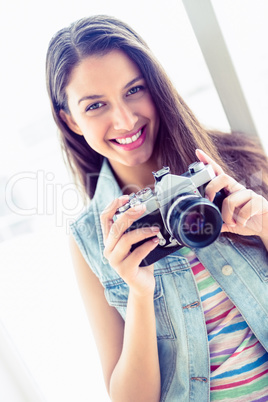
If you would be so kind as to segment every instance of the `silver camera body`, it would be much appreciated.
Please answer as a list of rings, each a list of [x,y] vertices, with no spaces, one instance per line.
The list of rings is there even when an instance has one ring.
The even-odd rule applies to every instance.
[[[217,193],[215,198],[212,203],[204,197],[206,185],[216,176],[211,165],[205,165],[201,162],[195,162],[188,167],[188,171],[181,175],[174,175],[170,173],[169,167],[164,167],[158,171],[153,173],[155,180],[154,190],[148,187],[130,195],[130,201],[116,211],[115,220],[120,215],[133,206],[140,204],[146,204],[146,209],[143,215],[132,224],[127,231],[145,227],[158,226],[160,230],[158,235],[159,239],[159,243],[155,249],[143,260],[140,266],[147,266],[183,247],[199,248],[207,246],[217,239],[220,233],[222,225],[222,220],[220,211],[222,202],[225,197],[224,191]],[[143,243],[147,239],[132,246],[132,251],[137,247]]]

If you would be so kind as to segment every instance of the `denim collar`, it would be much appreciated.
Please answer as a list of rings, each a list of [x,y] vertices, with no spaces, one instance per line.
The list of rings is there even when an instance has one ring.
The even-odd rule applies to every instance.
[[[102,167],[100,171],[96,189],[94,197],[92,201],[92,206],[94,211],[96,227],[99,245],[101,250],[102,261],[105,265],[108,263],[107,259],[103,256],[104,246],[103,237],[100,220],[100,215],[104,210],[114,199],[119,197],[122,195],[122,191],[119,186],[116,180],[112,171],[109,163],[106,157],[103,162]]]
[[[94,201],[97,205],[97,209],[101,212],[116,198],[123,194],[115,178],[109,163],[105,157],[100,171],[98,180],[94,197]]]

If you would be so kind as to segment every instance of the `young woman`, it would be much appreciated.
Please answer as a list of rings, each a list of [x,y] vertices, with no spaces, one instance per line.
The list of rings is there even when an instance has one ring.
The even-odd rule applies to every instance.
[[[244,135],[236,133],[228,134],[207,131],[200,124],[178,94],[145,43],[130,27],[114,18],[103,16],[95,16],[80,20],[57,33],[50,42],[47,57],[47,84],[54,118],[59,128],[62,145],[68,164],[83,192],[91,200],[89,206],[72,226],[71,247],[75,269],[98,349],[108,392],[113,401],[226,401],[268,401],[268,241],[267,160],[263,152]],[[197,160],[213,166],[216,176],[206,187],[206,197],[212,202],[216,193],[223,189],[226,195],[221,208],[223,223],[220,237],[207,247],[191,249],[184,247],[148,266],[140,267],[141,261],[159,245],[159,229],[157,225],[126,231],[146,211],[142,204],[134,206],[114,220],[117,209],[127,203],[130,194],[146,187],[154,187],[153,171],[169,165],[172,174],[180,175],[187,171],[188,165]],[[134,251],[131,246],[141,241]]]

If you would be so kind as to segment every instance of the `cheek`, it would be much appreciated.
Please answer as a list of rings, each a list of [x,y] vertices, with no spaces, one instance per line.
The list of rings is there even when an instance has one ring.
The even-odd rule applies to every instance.
[[[96,144],[104,138],[106,130],[106,126],[104,121],[100,120],[96,120],[92,121],[83,121],[80,125],[81,130],[86,140],[89,144]]]
[[[157,121],[158,121],[158,113],[154,103],[151,98],[152,97],[150,97],[147,103],[147,107],[148,113],[151,117],[153,119]]]
[[[139,112],[142,116],[143,115],[152,120],[157,120],[158,118],[158,114],[154,104],[150,99],[148,99],[139,104]]]
[[[156,108],[154,104],[152,103],[147,106],[147,115],[150,119],[153,124],[154,130],[155,130],[155,134],[157,134],[159,126],[159,116]]]

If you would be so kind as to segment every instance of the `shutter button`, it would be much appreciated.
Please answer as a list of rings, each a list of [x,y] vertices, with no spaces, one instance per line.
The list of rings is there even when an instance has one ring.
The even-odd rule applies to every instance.
[[[223,275],[228,276],[232,274],[233,273],[233,269],[232,266],[228,265],[224,265],[222,268],[222,271]]]

